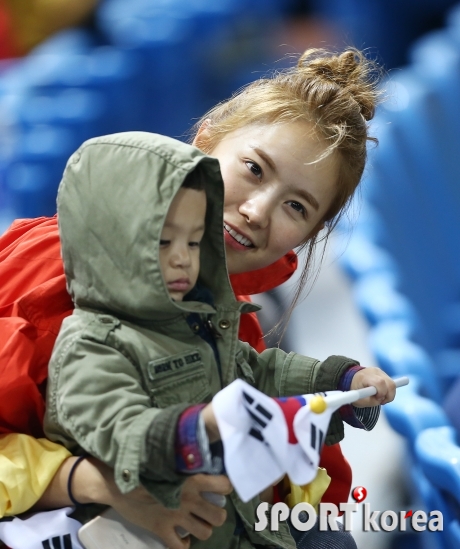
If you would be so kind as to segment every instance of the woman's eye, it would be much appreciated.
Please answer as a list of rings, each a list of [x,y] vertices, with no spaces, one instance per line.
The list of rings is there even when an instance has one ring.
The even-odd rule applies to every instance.
[[[260,166],[256,163],[251,161],[245,161],[246,165],[253,174],[260,179],[262,175],[262,170]]]
[[[290,201],[289,204],[293,209],[300,213],[305,217],[307,216],[307,212],[305,208],[301,203],[294,201]]]

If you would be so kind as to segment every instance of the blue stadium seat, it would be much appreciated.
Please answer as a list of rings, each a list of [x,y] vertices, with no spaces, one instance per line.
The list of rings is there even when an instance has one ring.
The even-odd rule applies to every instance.
[[[69,130],[52,126],[41,125],[22,131],[16,147],[5,170],[5,184],[7,191],[11,198],[12,205],[18,217],[35,217],[41,215],[53,215],[56,210],[56,194],[67,160],[80,144],[76,142],[75,137]]]
[[[389,422],[393,429],[404,437],[408,442],[411,448],[413,448],[420,433],[429,428],[449,425],[449,421],[442,408],[431,399],[419,395],[421,383],[419,378],[418,379],[416,374],[410,377],[410,382],[408,386],[398,389],[398,398],[384,407],[385,414]]]
[[[432,489],[437,495],[438,505],[444,516],[444,537],[447,549],[457,549],[460,545],[460,448],[456,441],[456,434],[453,428],[449,426],[441,426],[423,431],[416,438],[415,451],[418,462],[423,473],[430,483]]]
[[[167,9],[163,6],[137,0],[129,3],[116,1],[106,2],[98,12],[98,25],[108,41],[140,64],[142,81],[140,85],[144,92],[140,106],[144,125],[141,129],[180,137],[188,129],[187,122],[199,115],[199,61],[194,57],[193,22],[188,9],[182,14],[177,10]]]
[[[31,57],[43,54],[55,54],[56,52],[65,53],[88,53],[99,44],[96,35],[91,30],[82,28],[68,28],[53,35],[35,47],[29,55]]]
[[[365,197],[379,213],[386,230],[378,243],[391,253],[397,264],[399,278],[398,291],[405,293],[412,302],[421,320],[422,331],[417,339],[433,354],[445,348],[450,343],[443,328],[442,318],[446,309],[458,296],[458,286],[455,275],[458,256],[455,252],[454,235],[447,235],[447,222],[443,233],[442,224],[437,221],[444,214],[440,211],[430,210],[429,197],[435,192],[423,186],[415,153],[411,159],[400,132],[402,114],[398,112],[398,121],[389,120],[390,124],[384,126],[379,135],[380,141],[379,150],[373,159],[372,168],[367,174],[364,187]],[[452,216],[454,209],[450,208],[451,213],[444,216],[447,221]],[[425,155],[424,148],[420,146],[421,156]],[[409,119],[406,124],[407,129],[411,127]],[[414,133],[422,133],[418,129],[414,129]]]
[[[104,125],[104,119],[108,116],[106,99],[99,92],[89,91],[79,88],[69,88],[58,91],[51,95],[42,95],[38,93],[32,93],[24,97],[18,112],[18,126],[24,129],[29,129],[39,125],[50,125],[59,128],[64,128],[73,133],[76,143],[81,143],[87,139],[102,134],[101,130]]]
[[[393,377],[407,375],[418,380],[416,386],[420,394],[431,399],[435,402],[441,402],[444,388],[436,373],[436,367],[424,348],[410,340],[413,327],[404,320],[390,320],[379,323],[370,330],[369,341],[371,351],[375,357],[379,366],[389,375]]]
[[[392,269],[384,271],[372,272],[362,276],[357,280],[353,288],[353,293],[355,301],[371,325],[388,320],[403,320],[415,328],[418,323],[417,315],[410,301],[402,294],[396,290],[397,275]]]

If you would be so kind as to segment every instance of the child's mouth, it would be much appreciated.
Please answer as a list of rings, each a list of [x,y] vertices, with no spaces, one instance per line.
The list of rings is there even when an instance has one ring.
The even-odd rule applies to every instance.
[[[170,282],[169,281],[167,285],[169,290],[178,291],[184,291],[188,290],[190,286],[190,282],[188,278],[182,278]]]

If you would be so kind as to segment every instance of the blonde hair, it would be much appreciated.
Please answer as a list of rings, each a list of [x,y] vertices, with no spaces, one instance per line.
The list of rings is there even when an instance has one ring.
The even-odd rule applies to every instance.
[[[327,240],[332,230],[346,210],[361,179],[367,158],[367,141],[377,142],[376,138],[369,135],[368,123],[373,117],[380,93],[377,86],[380,75],[380,69],[360,51],[353,48],[348,48],[341,53],[334,53],[321,49],[309,49],[300,56],[295,67],[275,72],[267,78],[261,78],[245,86],[230,98],[211,109],[199,120],[191,131],[197,132],[204,122],[206,126],[206,136],[200,136],[199,148],[209,154],[227,134],[246,125],[257,124],[289,123],[302,120],[312,124],[317,136],[326,143],[326,149],[316,162],[334,152],[339,156],[339,172],[336,197],[317,228],[325,224],[326,232],[322,240]],[[308,279],[314,251],[318,240],[318,230],[301,246],[306,252],[305,262],[293,302],[287,314],[287,319],[298,301]]]

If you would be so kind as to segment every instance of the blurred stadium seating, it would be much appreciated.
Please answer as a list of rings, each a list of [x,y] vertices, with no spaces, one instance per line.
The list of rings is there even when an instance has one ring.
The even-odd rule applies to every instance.
[[[427,532],[411,539],[411,548],[415,539],[420,547],[450,549],[459,548],[460,476],[458,434],[450,424],[455,419],[460,426],[459,387],[460,359],[460,170],[458,159],[460,148],[459,120],[460,74],[460,5],[448,14],[445,28],[427,34],[413,44],[409,52],[410,63],[390,76],[384,84],[388,96],[373,124],[380,145],[370,152],[371,161],[362,185],[362,214],[354,225],[349,244],[341,258],[341,264],[352,280],[355,301],[371,325],[369,345],[380,366],[391,375],[411,375],[411,385],[400,392],[399,398],[384,408],[391,426],[406,439],[410,479],[409,483],[414,506],[419,502],[427,511],[438,509],[444,513],[444,532]],[[451,405],[446,416],[442,405],[455,389],[455,407]],[[343,226],[343,235],[349,235],[349,228]]]
[[[184,139],[192,123],[215,103],[229,96],[239,86],[253,79],[252,71],[257,64],[267,70],[269,62],[266,43],[271,28],[282,16],[287,4],[281,0],[164,0],[152,2],[148,0],[103,0],[96,11],[92,28],[68,29],[51,36],[24,58],[1,62],[0,72],[0,232],[15,218],[53,214],[55,210],[55,194],[67,157],[87,138],[107,133],[130,130],[142,130],[162,133]]]

